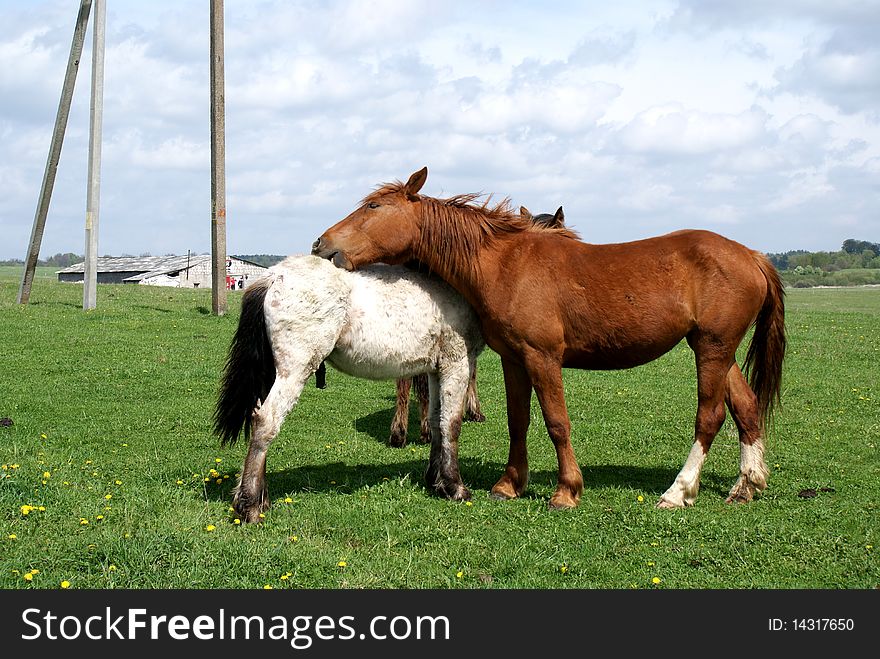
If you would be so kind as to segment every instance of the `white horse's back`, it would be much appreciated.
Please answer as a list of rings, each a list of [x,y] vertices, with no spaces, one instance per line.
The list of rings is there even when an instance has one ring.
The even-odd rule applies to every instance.
[[[351,298],[348,319],[328,360],[336,368],[356,376],[377,379],[405,377],[435,371],[443,361],[466,359],[469,349],[482,342],[475,313],[459,294],[441,280],[400,267],[376,265],[348,274],[351,286]]]
[[[310,255],[289,257],[270,269],[268,275],[272,280],[265,301],[267,327],[279,364],[288,361],[280,352],[302,353],[297,361],[305,361],[313,370],[323,358],[339,370],[353,376],[374,379],[393,379],[437,371],[442,364],[475,358],[483,346],[478,317],[461,296],[442,280],[398,266],[376,265],[352,273],[339,269],[326,260]]]

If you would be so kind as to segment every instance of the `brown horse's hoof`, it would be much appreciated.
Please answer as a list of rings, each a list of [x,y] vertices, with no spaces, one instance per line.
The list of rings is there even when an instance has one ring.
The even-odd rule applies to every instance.
[[[393,431],[389,437],[388,444],[389,442],[389,446],[396,448],[402,448],[406,445],[407,441],[407,437],[405,433]]]
[[[580,498],[580,491],[568,486],[558,486],[551,498],[548,504],[549,508],[555,510],[562,510],[574,508],[578,506]]]

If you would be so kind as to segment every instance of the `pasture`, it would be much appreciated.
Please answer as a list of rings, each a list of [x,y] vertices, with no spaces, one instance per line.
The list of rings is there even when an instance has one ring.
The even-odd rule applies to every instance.
[[[212,317],[210,291],[101,285],[96,311],[81,311],[81,286],[56,283],[51,271],[40,271],[28,307],[14,304],[21,270],[0,268],[0,415],[13,421],[0,429],[0,588],[179,588],[590,588],[613,589],[876,588],[880,583],[878,500],[880,496],[880,289],[789,289],[786,302],[789,348],[784,370],[782,407],[767,442],[769,488],[748,505],[725,505],[725,498],[738,473],[739,448],[729,417],[709,453],[695,507],[659,511],[653,506],[679,470],[692,444],[696,386],[692,353],[683,343],[659,360],[633,370],[610,372],[566,371],[564,375],[575,451],[586,484],[578,509],[549,511],[546,504],[555,487],[556,458],[533,397],[529,440],[531,483],[523,499],[504,502],[487,497],[505,464],[508,448],[503,384],[498,356],[487,349],[480,358],[478,386],[486,423],[464,425],[460,444],[461,476],[475,496],[468,505],[432,497],[422,483],[430,447],[414,443],[397,450],[386,445],[394,403],[394,383],[357,380],[330,369],[326,391],[309,384],[268,453],[267,481],[273,505],[261,525],[237,525],[230,496],[246,450],[244,442],[223,449],[210,431],[220,374],[237,320],[240,293],[231,293],[229,316]],[[409,437],[418,435],[413,405]]]

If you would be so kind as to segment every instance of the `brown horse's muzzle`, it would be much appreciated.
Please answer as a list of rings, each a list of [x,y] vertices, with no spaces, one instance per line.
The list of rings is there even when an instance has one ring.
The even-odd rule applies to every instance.
[[[320,236],[312,245],[312,254],[331,261],[337,267],[350,271],[354,269],[353,265],[344,253],[337,249],[328,241]]]

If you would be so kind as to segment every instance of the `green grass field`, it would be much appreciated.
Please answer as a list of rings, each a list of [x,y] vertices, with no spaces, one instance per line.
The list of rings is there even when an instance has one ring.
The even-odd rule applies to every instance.
[[[231,295],[229,316],[212,317],[210,291],[101,285],[96,311],[81,311],[82,287],[55,283],[52,270],[40,271],[28,306],[14,304],[21,271],[0,268],[0,415],[14,422],[0,431],[0,588],[136,588],[612,588],[617,589],[874,588],[880,585],[878,502],[880,491],[877,445],[880,427],[880,289],[791,290],[787,298],[789,349],[784,375],[783,407],[768,443],[769,489],[747,506],[726,505],[723,501],[738,472],[738,443],[730,420],[724,426],[707,461],[695,507],[665,512],[652,507],[682,465],[692,442],[695,384],[692,352],[683,344],[648,366],[622,372],[565,372],[575,451],[585,476],[585,492],[577,510],[553,513],[546,505],[555,483],[556,459],[535,402],[529,440],[532,480],[525,498],[501,503],[487,497],[508,456],[503,386],[498,356],[487,350],[480,359],[479,388],[486,423],[464,425],[460,447],[462,477],[475,494],[469,506],[431,497],[421,483],[429,447],[388,448],[386,442],[394,401],[394,383],[357,381],[330,369],[326,391],[308,387],[269,453],[268,484],[273,504],[262,525],[238,526],[230,510],[231,492],[246,446],[221,448],[209,429],[219,376],[236,322],[240,293]],[[417,426],[413,405],[411,438]]]

